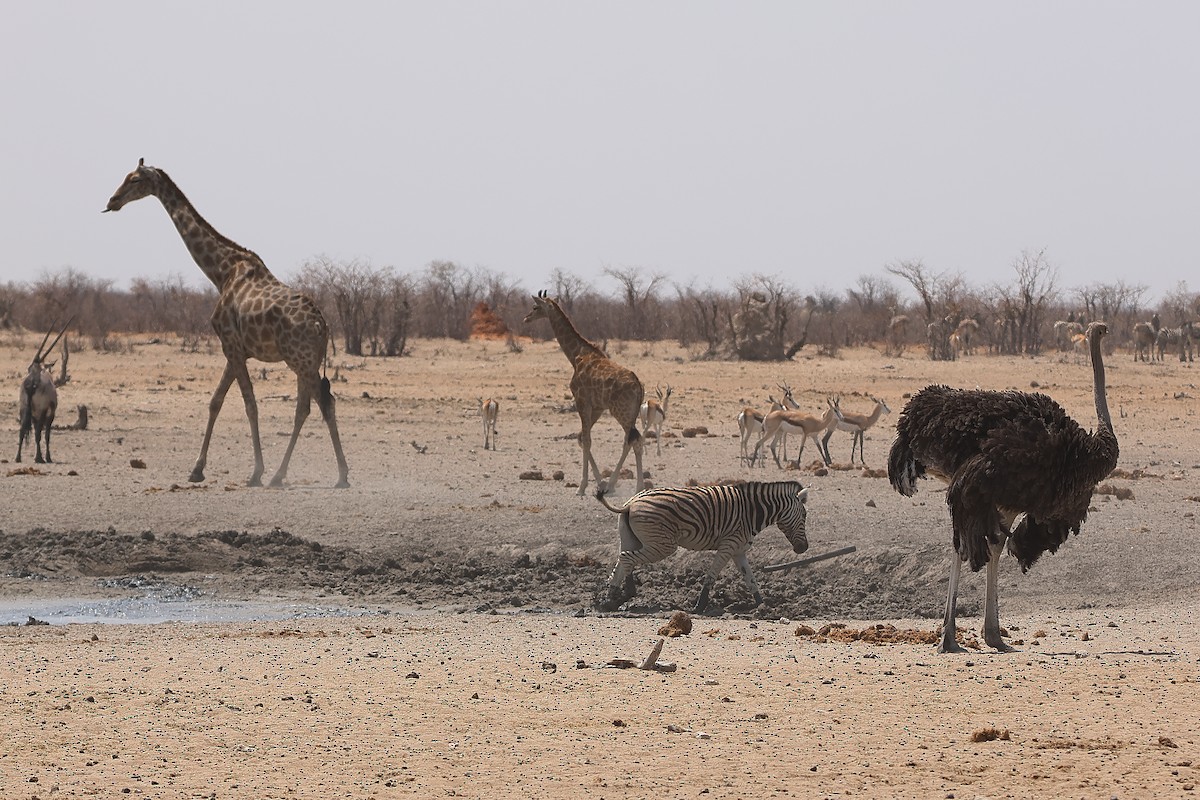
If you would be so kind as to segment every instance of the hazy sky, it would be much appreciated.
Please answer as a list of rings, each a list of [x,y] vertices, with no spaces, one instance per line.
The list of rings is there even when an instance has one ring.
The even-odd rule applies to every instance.
[[[1146,284],[1155,298],[1185,280],[1200,290],[1200,101],[1200,3],[1075,2],[982,3],[622,2],[128,2],[5,4],[5,44],[0,50],[0,280],[26,280],[67,265],[125,287],[131,277],[179,274],[199,286],[204,280],[157,201],[148,198],[111,215],[99,211],[138,158],[166,170],[218,231],[257,252],[285,279],[309,257],[356,258],[409,273],[440,259],[502,272],[535,291],[555,267],[590,277],[602,291],[617,287],[600,269],[634,267],[720,288],[753,271],[782,276],[800,289],[842,289],[898,260],[921,260],[931,272],[962,272],[972,285],[1012,281],[1012,263],[1023,250],[1044,250],[1065,289],[1094,282]]]

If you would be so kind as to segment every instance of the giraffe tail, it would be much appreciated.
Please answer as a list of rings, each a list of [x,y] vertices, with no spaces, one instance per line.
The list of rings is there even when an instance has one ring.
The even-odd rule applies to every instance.
[[[323,375],[320,382],[317,400],[320,410],[324,419],[329,419],[333,413],[334,407],[334,398],[332,394],[330,380]]]
[[[631,426],[626,437],[626,444],[631,446],[635,444],[641,436],[635,424],[635,425]]]

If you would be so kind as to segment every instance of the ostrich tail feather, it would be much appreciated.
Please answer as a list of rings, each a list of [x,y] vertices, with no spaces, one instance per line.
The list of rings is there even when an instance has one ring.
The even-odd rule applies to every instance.
[[[917,492],[916,480],[925,473],[924,465],[917,459],[905,437],[899,436],[894,442],[889,455],[888,466],[888,474],[891,484],[895,491],[904,496],[912,496]]]

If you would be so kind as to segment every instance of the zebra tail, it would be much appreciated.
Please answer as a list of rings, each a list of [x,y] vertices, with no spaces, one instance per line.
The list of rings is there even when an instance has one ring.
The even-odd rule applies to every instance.
[[[611,505],[605,496],[605,491],[603,486],[599,487],[594,494],[594,495],[601,504],[612,513],[619,514],[624,512],[625,508],[623,507],[618,508]]]

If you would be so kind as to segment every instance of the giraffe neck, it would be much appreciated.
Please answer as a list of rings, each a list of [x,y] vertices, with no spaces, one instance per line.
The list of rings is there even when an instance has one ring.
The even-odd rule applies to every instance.
[[[234,268],[238,263],[249,262],[267,272],[265,265],[255,253],[225,237],[203,218],[179,188],[167,174],[159,170],[154,194],[158,197],[169,215],[193,259],[208,278],[220,289],[224,288]]]
[[[582,336],[575,328],[565,313],[557,304],[552,302],[550,306],[552,310],[547,316],[553,330],[562,350],[573,365],[580,355],[591,354],[605,356],[602,350]]]

